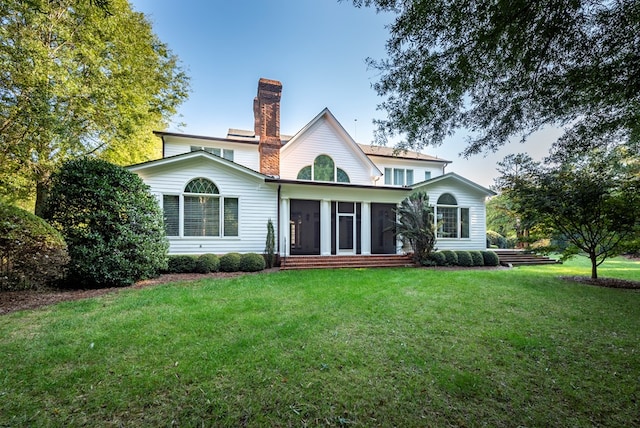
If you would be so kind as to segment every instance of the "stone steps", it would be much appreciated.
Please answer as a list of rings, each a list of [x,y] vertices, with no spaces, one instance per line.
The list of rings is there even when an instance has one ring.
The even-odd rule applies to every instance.
[[[556,264],[561,262],[557,260],[544,256],[528,253],[523,250],[493,250],[498,256],[500,260],[500,264],[506,266],[542,265]]]
[[[398,267],[415,266],[410,256],[404,255],[376,255],[364,256],[360,255],[340,256],[333,255],[331,256],[290,256],[282,259],[280,269],[284,270],[334,268],[363,268],[386,267]]]

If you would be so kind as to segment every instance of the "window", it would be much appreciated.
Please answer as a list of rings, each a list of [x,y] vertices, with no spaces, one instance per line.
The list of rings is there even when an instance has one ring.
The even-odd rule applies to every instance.
[[[455,197],[449,193],[445,193],[438,198],[436,209],[437,233],[437,238],[469,238],[470,218],[470,212],[469,208],[460,208]]]
[[[220,195],[218,187],[208,179],[202,178],[196,178],[188,183],[185,187],[183,195],[163,195],[163,207],[165,230],[167,236],[205,237],[226,236],[238,236],[238,198],[224,197]],[[182,212],[182,231],[180,231],[180,216]]]
[[[425,181],[431,179],[431,171],[425,171],[424,175],[424,179]]]
[[[308,165],[299,170],[297,175],[297,179],[302,180],[349,183],[350,181],[348,174],[342,169],[336,167],[332,158],[327,155],[320,155],[315,158],[313,165]]]
[[[408,186],[414,184],[414,172],[412,169],[392,168],[385,168],[384,174],[385,180],[385,185]]]
[[[231,161],[234,161],[234,150],[230,149],[224,149],[211,147],[199,146],[192,146],[189,148],[193,151],[203,150],[207,152]]]

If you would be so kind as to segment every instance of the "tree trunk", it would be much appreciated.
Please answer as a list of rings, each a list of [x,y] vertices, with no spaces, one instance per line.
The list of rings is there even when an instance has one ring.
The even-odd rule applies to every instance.
[[[44,212],[44,208],[48,198],[49,191],[48,184],[49,174],[39,177],[36,187],[35,215],[42,218]]]
[[[597,261],[596,254],[594,253],[590,253],[589,257],[591,261],[592,267],[591,273],[591,277],[592,279],[596,279],[598,278],[597,271]]]

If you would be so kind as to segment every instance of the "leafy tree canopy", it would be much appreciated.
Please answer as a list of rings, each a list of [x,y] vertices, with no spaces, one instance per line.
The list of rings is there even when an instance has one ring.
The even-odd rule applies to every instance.
[[[571,1],[545,0],[475,1],[453,0],[352,0],[356,6],[374,6],[380,11],[390,11],[398,14],[390,27],[390,37],[387,43],[388,60],[369,60],[370,65],[381,71],[381,78],[373,87],[386,100],[380,106],[389,116],[379,122],[379,140],[402,134],[407,140],[398,144],[401,148],[438,144],[458,129],[466,129],[470,135],[464,155],[496,150],[514,136],[523,138],[546,126],[564,126],[566,131],[557,144],[565,151],[575,152],[594,144],[608,145],[640,140],[640,2],[633,0],[575,0]]]
[[[573,158],[569,161],[558,164],[537,165],[537,169],[526,175],[504,180],[505,188],[511,183],[508,193],[518,214],[529,224],[535,224],[551,236],[560,237],[572,244],[563,251],[566,258],[579,252],[587,255],[592,263],[592,278],[597,278],[597,267],[608,258],[619,254],[626,249],[625,244],[637,238],[640,231],[640,177],[637,153],[631,153],[626,146],[609,151],[594,150]]]
[[[7,184],[0,189],[0,198],[17,200],[33,198],[36,183],[44,183],[52,171],[65,160],[87,154],[93,154],[118,163],[133,163],[155,156],[152,129],[165,127],[168,120],[187,96],[188,79],[178,62],[178,58],[157,38],[143,14],[133,11],[126,0],[27,0],[7,0],[0,3],[0,130],[0,180]]]

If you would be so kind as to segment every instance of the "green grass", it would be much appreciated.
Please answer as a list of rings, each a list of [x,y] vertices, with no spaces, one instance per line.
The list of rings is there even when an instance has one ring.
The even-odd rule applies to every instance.
[[[581,261],[563,265],[497,270],[350,269],[285,272],[157,286],[0,316],[0,426],[497,426],[640,426],[640,291],[601,288],[561,281],[559,275],[589,275],[589,264]],[[640,263],[616,259],[602,265],[600,275],[640,280]]]

